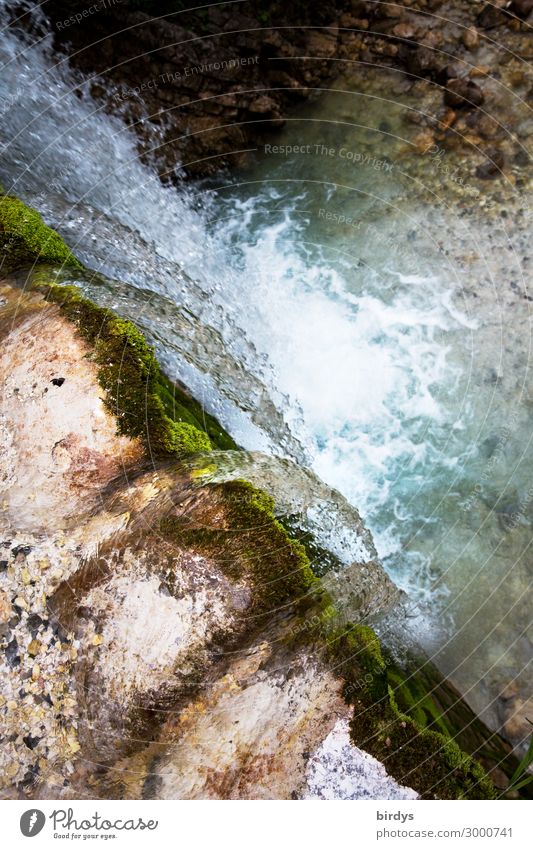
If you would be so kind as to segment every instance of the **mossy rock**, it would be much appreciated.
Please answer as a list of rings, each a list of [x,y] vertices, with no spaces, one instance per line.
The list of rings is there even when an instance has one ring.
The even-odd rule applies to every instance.
[[[135,325],[85,298],[76,287],[48,283],[33,283],[47,300],[58,304],[63,314],[76,325],[80,333],[92,348],[92,356],[98,367],[98,379],[105,392],[105,404],[117,420],[119,434],[142,438],[151,457],[177,456],[208,451],[212,444],[221,449],[236,449],[236,444],[215,419],[204,411],[199,403],[171,381],[162,373],[152,348]],[[13,196],[0,197],[0,251],[2,255],[2,270],[6,272],[31,264],[64,265],[82,270],[82,266],[58,234],[44,223],[39,213]]]
[[[81,268],[81,265],[58,234],[46,225],[38,212],[26,206],[22,201],[10,196],[2,196],[0,200],[0,249],[2,256],[2,267],[4,271],[26,264],[38,262],[47,262]]]
[[[398,706],[393,689],[388,682],[387,667],[376,634],[367,626],[349,625],[328,637],[328,652],[331,660],[335,661],[345,681],[344,694],[346,701],[354,706],[354,714],[351,724],[351,735],[354,743],[384,763],[388,772],[398,781],[416,790],[422,798],[461,799],[496,799],[496,790],[480,764],[473,758],[463,752],[451,738],[442,733],[421,727],[413,718],[403,713]]]
[[[201,526],[187,527],[187,517],[167,517],[160,522],[160,532],[175,545],[213,558],[229,578],[236,581],[246,578],[253,588],[253,607],[256,613],[275,613],[285,606],[305,604],[320,585],[313,573],[303,546],[289,536],[286,530],[274,516],[272,497],[245,481],[233,481],[228,483],[209,485],[214,501],[223,508],[223,519],[217,511],[212,522],[207,521]]]
[[[119,434],[142,439],[149,454],[154,458],[181,455],[208,451],[212,448],[208,435],[189,420],[183,421],[178,413],[175,420],[167,412],[172,385],[162,373],[153,350],[141,332],[129,321],[119,317],[109,309],[99,307],[84,297],[76,287],[40,283],[35,285],[48,301],[56,303],[67,318],[74,323],[91,348],[91,356],[98,367],[98,380],[105,392],[105,403],[117,421]]]

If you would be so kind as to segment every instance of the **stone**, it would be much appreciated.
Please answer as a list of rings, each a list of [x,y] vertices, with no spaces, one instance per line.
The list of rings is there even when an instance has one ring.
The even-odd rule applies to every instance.
[[[515,15],[523,20],[527,19],[533,10],[533,0],[512,0],[507,10],[514,15]]]
[[[444,94],[444,101],[446,105],[454,108],[459,108],[470,109],[481,105],[484,101],[484,96],[483,92],[479,86],[471,80],[462,78],[456,78],[448,81]]]
[[[478,31],[475,27],[471,26],[463,32],[462,39],[463,43],[467,49],[472,50],[476,49],[479,45],[479,35]]]
[[[477,25],[484,29],[491,29],[505,23],[507,19],[504,10],[494,5],[494,3],[486,3],[486,4],[480,13],[477,18]]]
[[[495,179],[500,176],[505,163],[504,153],[499,148],[489,148],[485,153],[487,158],[484,162],[477,166],[475,174],[479,179],[488,180]]]
[[[415,38],[416,32],[415,27],[411,24],[407,22],[402,22],[395,25],[392,30],[393,35],[397,36],[398,38],[411,40]]]
[[[33,639],[28,646],[28,654],[34,657],[40,652],[41,648],[41,644],[38,640]]]

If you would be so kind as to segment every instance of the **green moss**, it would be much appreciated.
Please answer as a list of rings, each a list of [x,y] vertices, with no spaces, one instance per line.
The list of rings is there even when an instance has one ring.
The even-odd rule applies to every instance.
[[[98,366],[98,380],[105,392],[105,404],[117,420],[119,434],[142,438],[151,456],[158,457],[211,450],[211,444],[206,433],[189,422],[171,418],[159,393],[161,385],[165,385],[168,394],[169,383],[163,376],[153,350],[142,334],[130,321],[120,318],[110,310],[99,307],[87,299],[74,286],[63,286],[51,283],[36,286],[48,300],[57,304],[67,318],[75,324],[83,338],[89,343],[92,351],[91,357]]]
[[[12,269],[22,265],[37,262],[44,262],[64,264],[82,267],[57,233],[46,225],[39,214],[14,197],[4,196],[0,198],[0,249],[3,261],[2,266],[4,270]]]
[[[417,674],[406,676],[398,668],[387,664],[387,679],[394,693],[396,703],[401,711],[411,717],[420,728],[430,728],[440,731],[445,734],[449,734],[450,728],[434,700],[428,692]]]
[[[337,665],[345,681],[344,694],[346,701],[354,706],[354,714],[351,725],[351,733],[354,743],[380,760],[399,782],[416,790],[422,798],[463,799],[496,798],[496,791],[480,764],[462,751],[452,739],[434,730],[424,729],[411,717],[403,713],[398,705],[394,691],[388,681],[386,664],[376,635],[370,628],[358,625],[350,625],[329,635],[328,648],[330,657]]]
[[[223,507],[223,520],[217,509],[211,522],[206,518],[200,527],[188,527],[185,516],[164,518],[160,524],[160,532],[178,546],[193,550],[215,559],[230,579],[239,580],[246,576],[254,590],[254,610],[262,612],[272,612],[286,604],[299,603],[320,585],[313,574],[303,546],[291,538],[285,529],[274,517],[272,497],[243,480],[209,486],[217,503]]]
[[[161,372],[157,382],[156,390],[163,403],[166,413],[172,420],[185,422],[206,433],[214,446],[222,450],[237,450],[238,446],[228,433],[223,429],[217,419],[206,412],[198,401],[191,397],[186,391],[172,382]]]

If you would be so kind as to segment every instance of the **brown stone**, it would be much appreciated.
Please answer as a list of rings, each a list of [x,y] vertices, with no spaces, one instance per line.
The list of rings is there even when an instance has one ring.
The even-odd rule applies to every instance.
[[[473,78],[485,77],[489,74],[491,70],[489,66],[483,65],[481,66],[477,66],[471,69],[468,75]]]
[[[456,78],[449,80],[444,93],[444,101],[446,105],[455,108],[471,108],[480,106],[484,101],[484,95],[482,89],[470,79],[463,79]]]
[[[533,0],[512,0],[509,6],[509,12],[510,12],[523,20],[527,19],[533,10]]]
[[[477,29],[472,26],[465,30],[462,37],[463,44],[470,50],[476,49],[479,45],[479,34]]]
[[[457,114],[454,110],[450,108],[446,108],[443,112],[438,114],[438,123],[439,129],[444,130],[448,129],[454,122],[456,120]]]
[[[414,39],[416,34],[416,30],[414,26],[407,22],[402,22],[395,25],[392,30],[393,35],[403,39]]]

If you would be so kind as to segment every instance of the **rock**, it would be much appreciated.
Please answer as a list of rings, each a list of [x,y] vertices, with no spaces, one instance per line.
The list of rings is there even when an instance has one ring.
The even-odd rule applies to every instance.
[[[454,108],[471,108],[479,106],[484,102],[484,96],[483,92],[479,86],[471,80],[462,78],[456,78],[448,81],[444,94],[444,101],[446,105]]]
[[[38,614],[34,613],[28,616],[27,621],[27,627],[34,636],[40,626],[43,625],[43,620]]]
[[[457,113],[453,109],[447,108],[438,114],[438,126],[439,130],[447,130],[455,121],[457,117]]]
[[[470,69],[469,76],[473,78],[483,78],[488,76],[491,72],[491,68],[487,65],[479,65]]]
[[[26,545],[13,546],[12,553],[16,561],[20,561],[24,560],[31,551],[33,547]]]
[[[485,153],[487,159],[476,168],[476,175],[479,179],[488,180],[494,179],[500,176],[505,164],[505,159],[502,151],[497,148],[489,148]]]
[[[26,746],[31,750],[35,749],[39,742],[40,742],[41,738],[37,736],[33,737],[32,735],[28,735],[23,737],[23,741]]]
[[[515,154],[512,161],[520,167],[526,167],[530,165],[531,159],[527,151],[523,149],[519,149]]]
[[[502,8],[498,8],[494,3],[487,3],[477,17],[477,24],[480,28],[487,29],[491,29],[505,23],[507,19],[504,11]]]
[[[437,76],[437,82],[444,87],[450,79],[460,78],[464,75],[465,67],[463,63],[459,62],[452,62],[440,69]]]
[[[350,744],[349,729],[347,721],[339,719],[330,733],[310,756],[306,772],[306,787],[303,798],[328,800],[337,799],[351,800],[356,799],[381,799],[385,800],[418,798],[413,791],[400,785],[388,776],[382,764],[378,761]]]
[[[480,136],[485,139],[493,139],[503,135],[502,129],[497,120],[496,120],[489,115],[476,110],[468,114],[466,121],[467,127],[474,131]]]
[[[416,30],[414,26],[407,22],[402,22],[395,25],[392,30],[392,34],[401,39],[405,39],[409,40],[414,39],[416,34]]]
[[[405,68],[408,73],[416,77],[428,77],[436,79],[438,71],[438,57],[433,50],[427,47],[408,44],[401,42],[398,48],[398,58]]]
[[[463,43],[467,49],[472,50],[476,49],[479,45],[479,35],[478,31],[475,27],[471,26],[463,32],[462,39]]]
[[[533,698],[526,699],[519,697],[507,699],[505,705],[503,726],[506,735],[512,742],[519,756],[523,756],[527,749],[528,742],[532,734],[533,712]]]
[[[523,20],[527,19],[533,10],[533,0],[512,0],[508,7],[509,12]]]
[[[29,644],[27,649],[29,656],[35,657],[40,652],[41,648],[41,643],[34,639]]]
[[[270,117],[278,114],[278,108],[276,102],[270,97],[266,95],[262,95],[251,102],[248,107],[249,112],[255,115]]]

